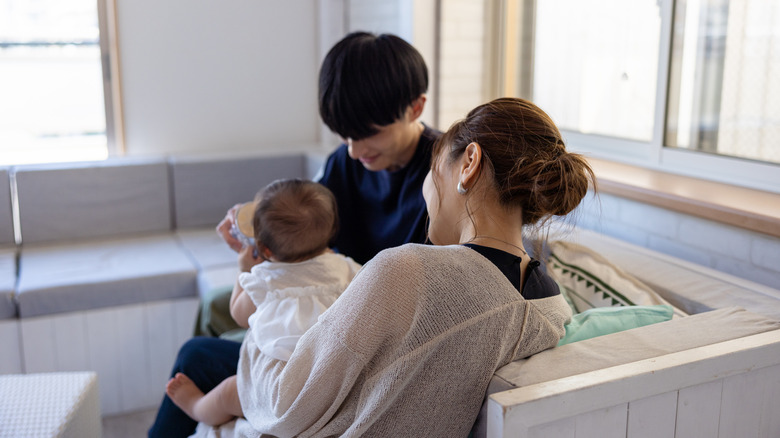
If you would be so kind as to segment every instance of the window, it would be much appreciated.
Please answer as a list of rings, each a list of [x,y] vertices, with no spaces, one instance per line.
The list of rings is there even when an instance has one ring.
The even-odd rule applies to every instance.
[[[725,0],[684,0],[677,2],[675,10],[668,114],[665,145],[669,146],[738,157],[780,163],[780,1],[748,0],[736,2]]]
[[[516,94],[533,100],[557,122],[572,149],[594,156],[651,168],[780,193],[780,5],[780,0],[631,0],[498,0],[500,19],[498,44],[509,48],[512,39],[520,49],[502,52],[503,76],[522,70],[527,77],[517,77],[517,86],[498,88],[498,94]]]
[[[93,0],[0,0],[0,102],[0,165],[42,162],[103,159],[107,157],[106,113],[99,33],[97,2]]]
[[[645,141],[651,141],[653,132],[660,23],[655,0],[603,0],[595,3],[578,0],[545,0],[537,3],[533,77],[533,100],[542,108],[554,115],[559,127],[575,131]]]

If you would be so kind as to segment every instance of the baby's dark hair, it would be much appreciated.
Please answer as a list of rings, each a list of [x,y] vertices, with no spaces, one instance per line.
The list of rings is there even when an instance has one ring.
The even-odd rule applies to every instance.
[[[586,194],[590,184],[595,188],[595,175],[582,155],[567,152],[560,132],[549,116],[530,101],[518,98],[500,98],[479,106],[469,112],[466,118],[455,123],[435,142],[433,154],[434,159],[444,152],[452,163],[461,156],[468,145],[473,142],[479,144],[482,150],[484,167],[488,174],[480,173],[479,178],[487,177],[492,179],[502,206],[521,206],[523,225],[532,225],[545,221],[553,216],[563,216],[575,209]]]
[[[306,260],[320,254],[329,246],[338,229],[338,217],[335,197],[327,187],[315,182],[299,179],[283,179],[274,181],[259,192],[256,198],[257,203],[253,220],[255,239],[258,245],[267,247],[279,262],[297,262]]]
[[[322,64],[319,76],[319,112],[324,123],[334,132],[346,139],[360,140],[378,132],[377,127],[388,125],[401,118],[411,103],[428,90],[428,71],[421,54],[411,45],[399,37],[389,34],[376,35],[364,32],[354,32],[346,36],[329,51]]]

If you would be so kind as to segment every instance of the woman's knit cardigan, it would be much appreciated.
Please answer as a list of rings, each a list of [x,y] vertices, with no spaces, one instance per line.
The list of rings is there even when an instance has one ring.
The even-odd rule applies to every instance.
[[[260,436],[261,432],[282,437],[295,436],[375,436],[466,437],[474,423],[494,371],[505,364],[555,346],[564,333],[564,325],[572,314],[561,295],[530,301],[525,300],[493,264],[474,250],[461,246],[432,246],[409,244],[381,252],[361,270],[341,297],[300,340],[288,363],[264,357],[258,350],[242,347],[238,376],[239,394],[245,417],[216,429],[199,426],[198,436]]]

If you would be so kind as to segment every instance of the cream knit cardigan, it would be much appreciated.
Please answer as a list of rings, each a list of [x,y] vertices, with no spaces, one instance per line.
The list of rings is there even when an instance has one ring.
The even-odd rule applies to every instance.
[[[263,356],[257,349],[242,347],[238,373],[239,394],[245,417],[215,429],[200,425],[195,436],[262,436],[260,432],[281,437],[302,436],[375,436],[466,437],[475,421],[494,371],[505,364],[555,346],[564,333],[564,325],[572,314],[561,295],[527,302],[492,263],[474,250],[461,246],[433,246],[408,244],[381,252],[363,268],[340,298],[300,340],[288,363]]]

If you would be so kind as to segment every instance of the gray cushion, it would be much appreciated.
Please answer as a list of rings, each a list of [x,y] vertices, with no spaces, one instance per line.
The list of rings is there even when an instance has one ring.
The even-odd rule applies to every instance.
[[[16,259],[15,250],[11,249],[0,249],[0,320],[16,317],[17,312],[16,305],[14,301],[14,292],[16,284]]]
[[[200,298],[207,297],[210,292],[215,289],[228,289],[235,285],[237,279],[239,274],[239,270],[237,264],[218,267],[213,267],[205,269],[199,272],[198,277],[198,293]]]
[[[20,225],[23,244],[32,243],[170,230],[171,218],[168,167],[164,160],[117,159],[99,162],[20,166],[15,169],[16,182],[20,212]]]
[[[690,314],[703,312],[715,309],[736,306],[780,320],[780,291],[769,287],[654,251],[643,248],[587,230],[579,230],[574,234],[563,238],[583,245],[600,254],[634,276],[657,292],[674,305]]]
[[[327,160],[328,154],[321,152],[311,152],[306,154],[305,155],[305,173],[304,177],[311,180],[319,180],[324,172],[324,166]]]
[[[176,235],[181,245],[199,270],[222,266],[237,266],[237,262],[238,254],[229,248],[228,246],[217,234],[214,227],[210,227],[205,229],[199,229],[177,230]]]
[[[0,245],[14,243],[13,220],[11,198],[9,173],[8,168],[0,168]]]
[[[773,330],[780,329],[780,322],[736,307],[732,307],[699,314],[564,345],[509,364],[496,371],[489,385],[488,395],[517,387],[525,386],[664,355]],[[486,424],[486,402],[475,427],[475,436],[484,436]]]
[[[21,317],[85,310],[175,298],[196,296],[196,268],[179,244],[172,233],[165,233],[119,239],[88,241],[67,244],[25,246],[21,256],[17,299]]]
[[[286,156],[244,156],[222,157],[175,157],[170,160],[172,173],[176,228],[184,228],[214,226],[224,217],[227,210],[237,203],[251,201],[260,189],[278,178],[304,178],[304,157],[300,152]]]

